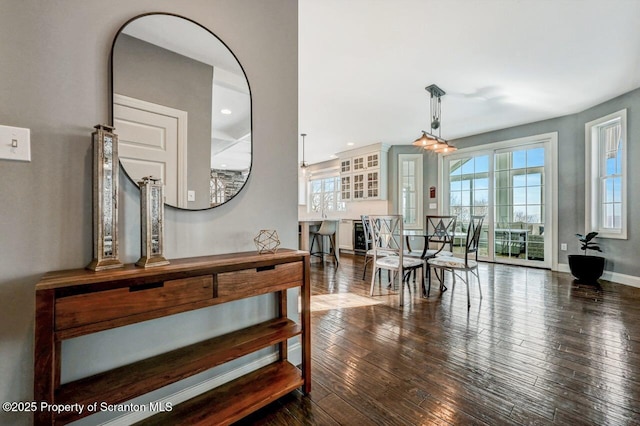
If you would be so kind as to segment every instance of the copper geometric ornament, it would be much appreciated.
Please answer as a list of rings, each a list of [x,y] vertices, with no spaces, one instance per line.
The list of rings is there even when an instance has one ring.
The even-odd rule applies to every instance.
[[[258,235],[254,238],[254,242],[257,248],[259,254],[268,253],[275,253],[280,245],[280,241],[276,230],[261,230]]]

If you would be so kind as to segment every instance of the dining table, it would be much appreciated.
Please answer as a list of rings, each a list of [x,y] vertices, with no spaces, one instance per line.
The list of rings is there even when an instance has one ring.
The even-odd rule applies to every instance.
[[[437,236],[424,229],[404,229],[403,234],[405,238],[405,242],[406,250],[410,252],[412,251],[410,243],[411,238],[416,237],[423,238],[422,252],[420,256],[421,259],[425,260],[425,271],[426,279],[428,282],[428,289],[425,289],[423,284],[423,297],[427,297],[430,291],[431,271],[427,264],[427,260],[435,256],[434,254],[430,255],[426,255],[429,248],[429,243],[437,242],[443,245],[437,249],[444,249],[445,244],[449,244],[449,242],[437,241],[433,241],[432,237]],[[447,288],[444,284],[444,275],[440,276],[436,275],[440,283],[440,290],[446,292]]]
[[[429,241],[433,234],[428,233],[426,230],[420,229],[404,229],[403,234],[405,238],[405,245],[408,252],[412,251],[410,240],[411,241],[412,237],[419,237],[423,238],[423,245],[422,253],[420,257],[424,259],[429,245]]]

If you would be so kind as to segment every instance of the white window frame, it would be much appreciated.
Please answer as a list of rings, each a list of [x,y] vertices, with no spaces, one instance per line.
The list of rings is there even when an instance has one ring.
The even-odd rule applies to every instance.
[[[448,178],[445,172],[445,163],[447,159],[454,159],[461,156],[470,155],[480,155],[502,149],[538,143],[546,143],[545,156],[545,163],[550,168],[545,175],[545,234],[550,234],[550,240],[545,239],[545,263],[537,266],[549,267],[553,270],[559,270],[558,255],[558,208],[558,132],[547,133],[480,145],[462,149],[446,154],[438,154],[438,186],[442,188],[443,196],[449,185]],[[448,214],[448,201],[445,195],[439,205],[438,214]],[[488,220],[490,224],[495,223],[493,208],[491,208],[490,213],[485,220],[485,225]],[[494,246],[493,232],[489,232],[489,247]],[[494,206],[494,196],[491,189],[489,205]],[[494,170],[492,154],[490,158],[489,170]],[[482,259],[493,261],[493,257]],[[512,264],[520,264],[514,260]],[[526,261],[521,264],[530,264]]]
[[[423,182],[423,154],[398,154],[398,202],[399,214],[402,214],[405,219],[405,221],[403,225],[404,229],[424,229]],[[403,210],[403,189],[402,185],[403,173],[403,166],[405,162],[413,162],[415,165],[415,177],[414,186],[416,193],[416,222],[407,222],[406,219],[407,216]]]
[[[341,180],[339,174],[332,173],[330,174],[314,174],[314,176],[309,178],[308,185],[308,193],[307,204],[309,213],[318,212],[322,214],[323,216],[329,213],[342,212],[346,212],[346,206],[345,202],[341,197]],[[332,208],[327,208],[328,206],[324,204],[325,197],[324,196],[324,185],[321,181],[321,189],[320,193],[323,201],[320,211],[314,211],[313,208],[312,198],[314,194],[312,190],[312,182],[318,180],[323,181],[329,179],[334,179],[333,202]]]
[[[627,175],[627,109],[623,109],[585,124],[585,233],[592,232],[598,232],[598,238],[627,239]],[[603,198],[600,172],[601,172],[603,159],[600,150],[599,129],[617,120],[620,121],[621,129],[621,179],[621,228],[617,230],[602,227],[602,214]]]

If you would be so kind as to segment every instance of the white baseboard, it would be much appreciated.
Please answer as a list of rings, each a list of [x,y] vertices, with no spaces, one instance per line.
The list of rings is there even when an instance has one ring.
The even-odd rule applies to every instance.
[[[618,273],[609,271],[604,271],[602,279],[613,282],[630,286],[640,288],[640,277],[623,274]],[[557,272],[563,272],[570,273],[570,269],[568,264],[563,264],[558,264]]]
[[[215,377],[211,378],[156,401],[161,407],[168,403],[174,406],[244,375],[274,362],[278,360],[279,354],[276,352],[239,367],[230,371]],[[102,423],[102,425],[115,426],[127,426],[152,416],[157,413],[149,411],[138,411],[125,414],[109,421]],[[289,345],[288,352],[288,358],[291,363],[295,365],[301,364],[302,354],[300,343],[294,343]]]

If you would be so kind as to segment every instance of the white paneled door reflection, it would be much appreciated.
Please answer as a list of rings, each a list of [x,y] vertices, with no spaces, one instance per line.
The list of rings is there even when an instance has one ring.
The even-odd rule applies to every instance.
[[[187,177],[186,132],[179,130],[186,127],[187,119],[187,112],[115,94],[114,99],[114,125],[119,136],[119,156],[125,170],[134,182],[139,182],[143,176],[153,176],[161,179],[165,186],[165,200],[168,204],[183,208],[187,208]]]

